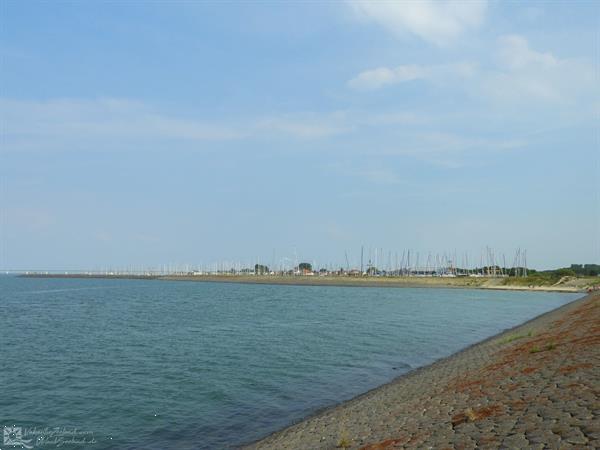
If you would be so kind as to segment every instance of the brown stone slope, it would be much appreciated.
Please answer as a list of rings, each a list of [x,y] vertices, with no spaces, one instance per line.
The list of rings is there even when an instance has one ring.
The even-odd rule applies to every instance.
[[[448,358],[275,434],[252,446],[256,448],[299,449],[329,449],[344,447],[364,450],[410,448],[600,448],[600,295],[596,293],[538,318],[498,337],[484,342]]]

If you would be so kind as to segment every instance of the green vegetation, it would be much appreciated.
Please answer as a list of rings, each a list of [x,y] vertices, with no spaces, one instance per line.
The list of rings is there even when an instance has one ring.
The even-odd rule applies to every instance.
[[[257,275],[262,275],[269,274],[269,269],[267,266],[259,264],[255,264],[254,269],[254,273]]]
[[[581,275],[571,268],[560,268],[560,269],[541,271],[537,271],[532,269],[528,270],[528,276],[524,277],[517,277],[511,276],[503,280],[503,285],[537,286],[550,286],[569,279],[578,278],[585,278],[586,276]],[[600,280],[590,276],[590,284],[600,284]]]
[[[299,272],[300,271],[312,272],[312,265],[309,263],[303,262],[298,265]]]
[[[345,449],[351,447],[352,445],[351,441],[348,437],[346,431],[345,431],[341,433],[341,436],[337,444],[337,448],[341,448]]]
[[[600,273],[600,265],[596,264],[586,264],[582,265],[578,264],[572,264],[570,268],[577,276],[598,276]]]
[[[534,333],[530,330],[529,332],[523,334],[519,334],[508,336],[500,342],[504,344],[512,342],[516,340],[521,339],[527,337],[532,337]]]
[[[539,272],[531,271],[529,275],[525,277],[511,277],[504,279],[504,284],[507,285],[536,286],[544,286],[556,284],[558,282],[565,276],[570,276],[557,273],[559,271]]]
[[[542,348],[535,346],[532,347],[529,352],[532,353],[536,353],[544,351],[548,351],[552,350],[556,348],[556,344],[552,342],[550,342],[547,344]]]

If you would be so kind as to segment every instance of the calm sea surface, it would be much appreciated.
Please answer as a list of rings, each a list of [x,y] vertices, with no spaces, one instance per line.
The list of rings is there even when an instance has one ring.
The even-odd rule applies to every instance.
[[[310,413],[373,388],[409,370],[448,355],[482,339],[577,298],[579,294],[534,293],[470,290],[279,286],[131,280],[31,279],[0,276],[0,426],[39,427],[74,427],[93,436],[97,443],[85,448],[129,448],[166,449],[227,448],[259,438]],[[73,444],[64,444],[63,449],[79,448]]]

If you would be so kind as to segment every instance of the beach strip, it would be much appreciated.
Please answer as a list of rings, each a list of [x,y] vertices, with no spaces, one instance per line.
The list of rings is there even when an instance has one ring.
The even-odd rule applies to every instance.
[[[94,279],[123,279],[206,282],[251,284],[305,286],[367,287],[420,288],[459,288],[558,292],[585,292],[589,287],[600,288],[600,278],[572,278],[554,284],[532,285],[518,284],[518,279],[510,278],[475,277],[421,277],[417,276],[399,277],[386,277],[370,276],[366,277],[340,276],[291,276],[269,275],[144,275],[120,274],[56,273],[26,273],[18,276],[29,278],[58,278],[67,279],[71,278]]]

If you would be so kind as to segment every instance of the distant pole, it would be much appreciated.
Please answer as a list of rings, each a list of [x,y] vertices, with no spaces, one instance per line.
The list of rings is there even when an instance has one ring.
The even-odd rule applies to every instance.
[[[400,275],[404,275],[405,255],[405,249],[403,249],[402,258],[401,262],[400,263],[400,269],[399,273]]]
[[[275,269],[276,261],[276,252],[275,248],[273,248],[273,252],[271,266],[271,271],[277,270]]]
[[[364,272],[364,267],[363,263],[364,257],[364,246],[365,245],[361,246],[361,276]]]

